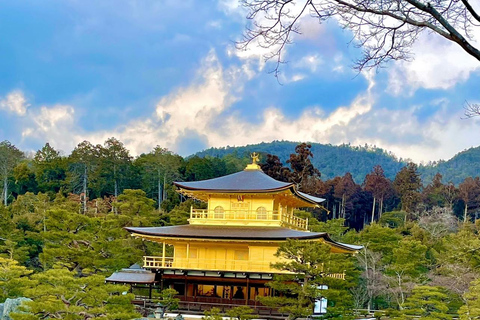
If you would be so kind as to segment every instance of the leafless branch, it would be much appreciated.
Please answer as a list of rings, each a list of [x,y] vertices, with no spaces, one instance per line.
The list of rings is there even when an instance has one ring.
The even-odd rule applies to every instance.
[[[470,43],[472,29],[477,27],[480,17],[467,0],[438,0],[429,2],[424,0],[305,0],[298,2],[290,0],[242,0],[243,5],[249,10],[248,18],[250,22],[242,40],[237,43],[237,48],[244,50],[252,46],[258,46],[270,50],[263,56],[266,61],[276,58],[276,64],[273,72],[278,76],[279,68],[283,60],[284,52],[286,45],[291,43],[295,34],[301,33],[300,26],[301,21],[307,14],[321,22],[333,18],[344,28],[351,30],[356,45],[363,48],[364,53],[362,58],[357,61],[354,68],[358,69],[379,67],[391,60],[408,60],[412,58],[411,48],[421,32],[427,30],[457,44],[468,54],[480,61],[480,50]]]
[[[480,116],[480,104],[470,104],[472,103],[465,102],[464,109],[464,115],[468,118],[477,117],[475,116]]]

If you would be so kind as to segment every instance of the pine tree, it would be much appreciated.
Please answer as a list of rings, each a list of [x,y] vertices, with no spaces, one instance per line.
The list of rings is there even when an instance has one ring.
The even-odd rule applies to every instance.
[[[465,305],[460,308],[459,311],[460,320],[465,320],[480,319],[480,278],[471,283],[468,291],[463,296],[465,303]]]
[[[315,300],[325,296],[333,305],[327,310],[331,314],[341,314],[347,318],[352,304],[352,298],[349,290],[354,284],[357,273],[354,269],[352,257],[348,255],[331,253],[331,247],[320,242],[310,241],[289,240],[279,246],[276,256],[281,258],[283,262],[277,262],[272,265],[276,270],[287,271],[292,274],[279,275],[268,285],[277,291],[284,293],[283,297],[264,297],[259,299],[263,304],[278,308],[280,312],[288,314],[289,320],[312,315]],[[339,273],[347,273],[346,281],[330,277],[327,274]],[[329,290],[320,290],[321,285],[327,285]]]
[[[19,265],[17,261],[10,259],[0,257],[0,302],[4,302],[6,298],[15,298],[23,295],[24,290],[30,285],[30,281],[27,276],[33,272],[29,270],[26,267]]]
[[[400,313],[400,316],[391,318],[395,320],[404,320],[411,319],[414,317],[419,317],[420,319],[431,320],[448,320],[453,319],[451,315],[447,314],[448,308],[447,304],[448,302],[448,296],[443,288],[430,286],[416,286],[412,291],[412,295],[407,298]]]
[[[104,277],[97,275],[85,277],[76,277],[74,273],[64,269],[51,269],[44,272],[36,274],[31,277],[33,284],[30,288],[25,290],[25,296],[34,300],[29,302],[24,302],[22,309],[23,313],[14,313],[10,315],[13,320],[33,320],[49,318],[62,319],[76,319],[80,320],[84,319],[101,318],[109,320],[126,320],[139,317],[139,314],[134,311],[134,307],[130,302],[134,298],[133,294],[123,294],[129,290],[126,286],[110,284],[106,284]]]

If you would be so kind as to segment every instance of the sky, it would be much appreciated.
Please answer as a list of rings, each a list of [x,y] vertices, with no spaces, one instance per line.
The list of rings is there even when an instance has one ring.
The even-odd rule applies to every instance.
[[[424,33],[414,43],[414,60],[389,62],[383,68],[358,73],[351,67],[362,52],[351,43],[352,35],[332,21],[321,24],[307,16],[301,18],[301,32],[285,50],[285,63],[277,80],[271,72],[276,65],[261,58],[266,49],[252,46],[246,51],[237,49],[234,42],[241,39],[246,23],[246,11],[234,0],[199,1],[151,0],[44,0],[0,0],[0,141],[7,140],[26,152],[38,150],[47,142],[67,155],[83,140],[98,144],[113,136],[123,142],[133,155],[150,152],[157,144],[185,156],[210,147],[237,146],[277,140],[305,141],[329,144],[373,145],[394,153],[397,157],[422,162],[448,159],[463,150],[480,145],[480,119],[463,117],[465,102],[480,103],[480,63],[452,43],[434,34]],[[474,32],[480,40],[480,26]]]

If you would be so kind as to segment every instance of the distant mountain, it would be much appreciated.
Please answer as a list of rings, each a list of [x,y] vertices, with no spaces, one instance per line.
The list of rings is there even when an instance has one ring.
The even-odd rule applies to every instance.
[[[457,154],[448,161],[443,161],[443,160],[428,166],[423,166],[419,169],[422,174],[422,179],[429,182],[433,179],[434,175],[438,172],[442,174],[444,183],[452,181],[456,186],[460,183],[467,177],[475,177],[480,176],[480,147],[475,147],[463,151]]]
[[[311,150],[314,155],[312,162],[321,172],[323,181],[338,176],[342,176],[349,171],[357,183],[362,183],[366,174],[370,172],[375,165],[380,164],[384,170],[387,177],[393,179],[398,171],[407,163],[402,160],[397,158],[392,154],[387,152],[382,149],[373,147],[356,147],[344,144],[344,145],[335,146],[328,144],[312,143],[312,148]],[[209,156],[221,158],[228,154],[234,153],[239,158],[249,157],[252,152],[257,152],[263,154],[263,160],[266,154],[273,154],[278,156],[284,164],[291,154],[295,152],[295,148],[298,142],[284,141],[273,141],[275,142],[255,144],[239,147],[235,147],[211,148],[194,154],[201,157]]]
[[[381,165],[387,177],[392,180],[400,169],[407,164],[407,160],[395,157],[392,153],[379,148],[368,146],[361,147],[344,144],[336,146],[329,144],[311,143],[314,156],[312,162],[321,172],[323,181],[338,176],[342,176],[349,171],[357,183],[362,183],[366,174],[370,173],[375,165]],[[434,175],[438,172],[442,174],[444,183],[452,181],[456,186],[469,176],[475,177],[480,175],[480,147],[475,147],[459,153],[449,160],[436,162],[431,165],[422,165],[418,168],[425,186],[430,183]],[[263,154],[263,158],[268,154],[273,154],[278,156],[284,164],[291,154],[295,152],[295,147],[299,142],[283,141],[274,141],[269,143],[261,143],[238,147],[211,148],[194,154],[200,157],[208,156],[221,158],[228,154],[234,154],[239,158],[249,157],[252,152],[257,152]]]

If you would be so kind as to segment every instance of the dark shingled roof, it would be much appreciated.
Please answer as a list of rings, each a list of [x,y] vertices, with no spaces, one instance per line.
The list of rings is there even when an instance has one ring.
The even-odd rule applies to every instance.
[[[174,182],[175,185],[186,190],[201,190],[223,192],[243,192],[247,193],[252,192],[266,192],[279,191],[289,189],[300,198],[306,201],[314,204],[318,204],[326,200],[324,199],[316,197],[300,192],[296,190],[295,184],[278,181],[269,176],[260,170],[243,170],[243,171],[228,175],[212,179],[190,182]]]
[[[262,170],[245,170],[236,173],[216,178],[206,180],[190,182],[174,182],[175,185],[188,190],[206,190],[234,191],[239,192],[243,191],[247,192],[260,191],[258,190],[267,191],[280,190],[287,189],[293,185],[293,183],[289,183],[278,181],[265,174]]]
[[[245,227],[223,226],[209,226],[187,225],[179,225],[177,226],[155,227],[126,227],[125,229],[130,232],[142,235],[146,235],[171,238],[187,238],[245,240],[265,240],[280,241],[288,239],[315,239],[322,238],[330,243],[348,250],[359,250],[362,246],[357,246],[339,243],[332,240],[327,233],[322,232],[320,233],[301,231],[278,227]]]
[[[326,233],[317,233],[294,230],[288,228],[274,227],[260,227],[228,226],[180,225],[175,226],[157,227],[127,227],[126,230],[144,235],[148,235],[172,237],[187,238],[226,239],[230,239],[247,240],[251,239],[264,240],[284,240],[288,238],[297,239],[306,239],[323,237]]]
[[[122,269],[121,271],[113,273],[111,276],[105,279],[106,282],[124,283],[128,283],[149,284],[155,282],[155,273],[153,273],[144,269]]]

